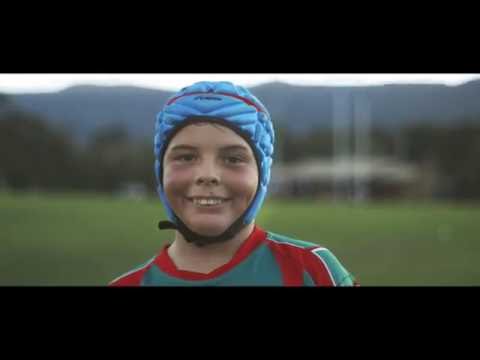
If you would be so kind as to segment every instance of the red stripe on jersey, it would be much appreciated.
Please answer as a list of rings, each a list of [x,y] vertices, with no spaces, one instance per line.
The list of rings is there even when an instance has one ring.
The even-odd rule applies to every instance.
[[[309,249],[305,249],[304,260],[305,265],[306,269],[311,276],[314,281],[316,285],[327,286],[334,286],[336,285],[333,279],[333,276],[327,266],[320,257],[317,256],[311,251],[317,248],[311,248]]]
[[[304,269],[302,265],[302,254],[304,249],[297,247],[287,243],[278,243],[269,239],[267,243],[273,254],[280,268],[285,286],[303,286],[303,273]]]
[[[286,242],[278,242],[267,237],[268,245],[272,251],[281,269],[285,286],[299,286],[303,285],[303,276],[304,272],[308,273],[316,285],[321,286],[333,286],[335,285],[327,265],[318,257],[311,252],[318,247],[309,247],[305,248]]]
[[[116,279],[112,281],[112,282],[108,285],[112,287],[133,286],[140,286],[142,280],[145,273],[150,267],[152,262],[150,262],[142,268],[139,269],[132,272],[127,273]]]

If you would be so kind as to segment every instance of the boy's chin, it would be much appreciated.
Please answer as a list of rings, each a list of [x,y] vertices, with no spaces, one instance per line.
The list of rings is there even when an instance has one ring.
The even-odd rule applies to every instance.
[[[187,225],[192,231],[203,236],[218,236],[222,234],[226,229],[227,231],[228,226],[222,226],[218,224],[198,223],[196,224]]]

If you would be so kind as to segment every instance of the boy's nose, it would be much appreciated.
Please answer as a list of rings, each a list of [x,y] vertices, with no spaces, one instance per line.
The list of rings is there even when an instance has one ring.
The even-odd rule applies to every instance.
[[[218,177],[214,176],[198,176],[196,180],[196,184],[199,185],[217,185],[219,184],[219,180]]]
[[[219,169],[218,169],[214,159],[207,158],[203,160],[201,166],[196,167],[195,182],[198,185],[218,185],[220,182]]]

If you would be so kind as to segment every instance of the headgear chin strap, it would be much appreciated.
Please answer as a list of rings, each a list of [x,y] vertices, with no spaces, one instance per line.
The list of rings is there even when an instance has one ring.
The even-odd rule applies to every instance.
[[[169,100],[163,110],[158,114],[155,129],[155,171],[158,188],[158,194],[163,203],[170,221],[162,221],[158,224],[160,229],[174,229],[180,232],[187,241],[199,246],[228,241],[232,238],[242,229],[253,221],[265,198],[270,177],[274,140],[274,132],[268,112],[262,103],[246,89],[228,82],[201,82],[183,89]],[[193,232],[174,212],[170,205],[163,188],[163,158],[169,142],[180,129],[197,121],[218,123],[231,129],[248,142],[255,156],[258,168],[259,178],[259,184],[254,198],[249,206],[239,218],[221,234],[217,236],[206,236]]]
[[[158,225],[160,230],[171,229],[175,230],[180,232],[186,241],[195,245],[201,247],[212,244],[218,243],[225,242],[231,239],[247,225],[243,223],[241,216],[226,230],[221,234],[217,236],[207,236],[196,233],[191,230],[177,217],[177,224],[170,221],[160,221]]]

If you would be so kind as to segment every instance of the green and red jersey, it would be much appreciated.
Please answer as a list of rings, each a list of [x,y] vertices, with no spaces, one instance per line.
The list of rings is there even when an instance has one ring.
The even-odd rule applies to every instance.
[[[335,256],[327,249],[316,244],[289,238],[284,236],[265,231],[256,226],[252,233],[229,262],[207,274],[180,270],[176,266],[168,254],[169,244],[165,246],[159,254],[146,263],[112,281],[109,286],[353,286],[357,285],[353,276],[346,270]]]

